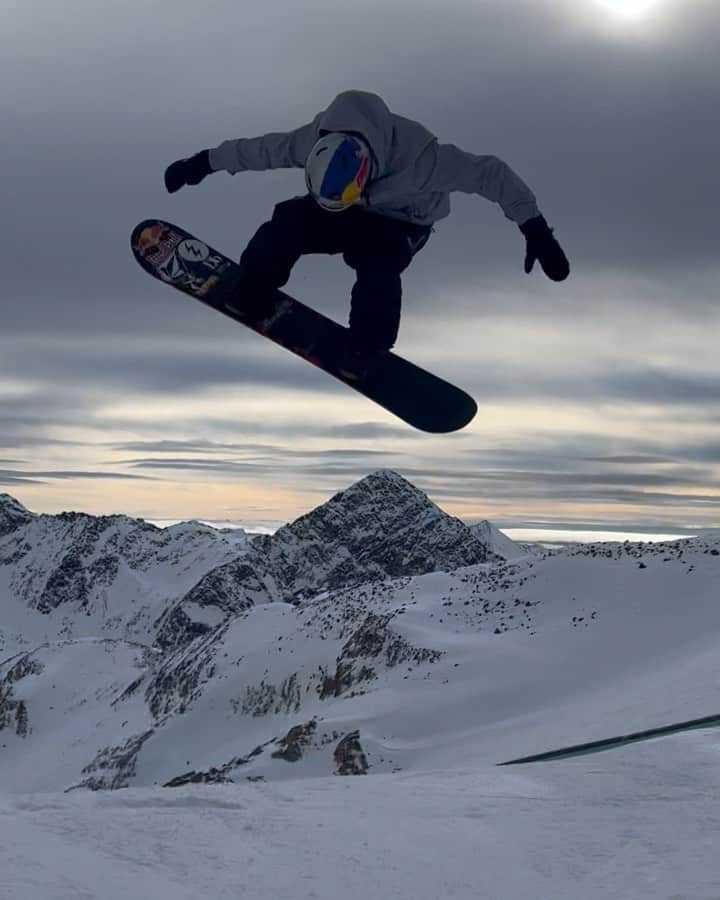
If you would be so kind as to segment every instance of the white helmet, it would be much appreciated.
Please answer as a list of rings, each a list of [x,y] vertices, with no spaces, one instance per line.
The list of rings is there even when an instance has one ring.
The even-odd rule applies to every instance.
[[[354,135],[341,132],[331,132],[320,138],[312,148],[306,161],[305,174],[307,189],[322,208],[333,212],[345,210],[359,201],[370,177],[372,160],[369,148],[362,139]]]

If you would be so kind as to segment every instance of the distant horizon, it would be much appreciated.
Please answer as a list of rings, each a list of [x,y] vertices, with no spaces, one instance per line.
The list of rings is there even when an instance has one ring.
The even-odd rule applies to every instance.
[[[653,543],[688,539],[702,534],[707,535],[715,532],[702,531],[687,532],[681,534],[673,533],[619,530],[614,532],[606,527],[595,531],[585,528],[559,530],[550,528],[544,529],[535,528],[531,529],[512,527],[508,528],[491,520],[487,520],[513,541],[520,544],[532,543],[543,544],[596,543],[624,542],[622,541]],[[193,521],[218,529],[229,528],[241,529],[249,534],[272,534],[280,528],[289,523],[278,523],[273,526],[266,523],[219,521],[196,519],[179,519],[177,520],[155,520],[150,523],[162,528]],[[471,525],[477,523],[469,521],[465,523]]]
[[[490,516],[464,515],[453,512],[429,496],[432,502],[449,515],[454,516],[470,526],[487,520],[516,543],[560,544],[577,543],[636,542],[661,542],[679,540],[700,536],[720,536],[720,528],[706,528],[658,522],[631,523],[587,522],[550,521],[544,522],[533,519],[514,518],[510,520]],[[144,521],[161,528],[171,527],[178,524],[195,522],[217,529],[240,529],[249,534],[271,534],[327,502],[333,494],[293,516],[283,519],[271,519],[253,516],[236,516],[225,518],[198,515],[174,516],[148,516],[116,509],[109,509],[102,512],[90,512],[78,506],[51,511],[36,509],[11,491],[0,490],[0,495],[10,496],[34,514],[58,515],[68,511],[95,516],[125,515],[130,518]]]

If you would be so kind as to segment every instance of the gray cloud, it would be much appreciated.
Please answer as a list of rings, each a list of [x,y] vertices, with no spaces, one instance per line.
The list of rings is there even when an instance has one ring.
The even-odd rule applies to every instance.
[[[106,472],[75,470],[56,470],[15,472],[11,470],[0,470],[0,479],[4,483],[36,483],[51,480],[95,479],[103,480],[107,479],[116,480],[152,480],[149,476],[138,475],[119,472]]]
[[[720,373],[703,374],[628,366],[611,372],[588,375],[571,371],[552,370],[552,361],[542,372],[530,371],[512,362],[503,372],[477,373],[476,380],[479,395],[482,381],[482,395],[489,399],[504,399],[549,400],[569,402],[586,401],[619,401],[629,406],[635,403],[650,403],[707,408],[708,404],[718,404],[713,413],[720,409]]]
[[[120,451],[124,450],[145,452],[166,453],[183,452],[207,454],[221,453],[229,451],[241,454],[258,455],[280,455],[295,459],[331,459],[336,458],[369,460],[374,457],[391,457],[398,454],[392,451],[365,449],[361,450],[349,448],[320,450],[295,450],[275,445],[245,443],[220,443],[208,441],[171,441],[165,440],[154,442],[132,442],[116,445],[115,449]],[[163,461],[167,458],[154,459],[128,460],[128,464],[139,465],[149,462]]]
[[[14,448],[45,447],[68,447],[77,446],[77,442],[55,439],[20,432],[16,434],[9,434],[0,435],[0,447],[7,449]],[[21,460],[0,460],[0,464],[12,462],[18,464],[25,462]]]
[[[188,338],[181,342],[158,339],[156,344],[142,343],[126,347],[117,343],[84,345],[42,342],[32,355],[20,344],[3,347],[3,362],[16,376],[38,379],[57,385],[67,380],[68,389],[77,395],[85,385],[97,392],[100,387],[118,392],[147,391],[184,395],[210,387],[255,384],[260,389],[277,386],[289,391],[320,390],[327,394],[347,394],[348,388],[280,348],[260,344],[261,339],[253,335],[248,345],[245,330],[233,324],[231,333],[237,333],[237,340],[224,335],[216,344],[194,345]],[[720,372],[699,373],[690,371],[644,367],[631,363],[609,372],[586,374],[569,369],[564,361],[547,360],[539,371],[535,360],[510,358],[502,369],[480,367],[466,376],[465,386],[486,402],[499,400],[522,401],[535,400],[568,402],[618,400],[626,404],[645,403],[710,408],[714,416],[720,412]],[[18,424],[48,416],[57,411],[61,388],[54,387],[50,393],[38,392],[29,396],[0,399],[0,414]],[[391,433],[376,426],[353,425],[344,435],[359,437],[367,427],[377,435]],[[87,410],[97,403],[88,394],[78,399]],[[455,377],[453,372],[443,372],[449,377]]]
[[[420,441],[424,440],[424,435],[407,429],[403,427],[389,425],[385,423],[359,422],[348,425],[340,426],[330,426],[327,431],[327,437],[332,439],[365,440],[388,440],[397,438],[406,441],[411,440]],[[461,438],[466,436],[457,435]]]
[[[616,465],[623,466],[646,466],[656,464],[671,463],[675,461],[670,457],[636,454],[638,455],[621,455],[601,457],[586,456],[583,461],[588,462],[614,466]]]
[[[112,445],[118,451],[158,452],[176,452],[216,453],[229,451],[238,452],[257,452],[261,453],[281,451],[294,456],[349,456],[392,455],[392,451],[384,451],[341,449],[302,451],[294,451],[274,445],[247,443],[223,443],[206,440],[189,441],[169,440],[159,441],[140,441],[120,443]],[[400,435],[406,435],[400,429],[388,429]],[[375,432],[371,429],[365,437],[375,437]]]
[[[715,505],[720,510],[720,494],[687,493],[688,486],[720,488],[720,480],[710,478],[702,471],[679,466],[669,470],[626,473],[622,471],[602,472],[585,468],[568,471],[526,470],[510,467],[494,470],[488,467],[446,470],[403,463],[398,468],[404,476],[436,497],[474,501],[481,497],[491,498],[495,501],[512,499],[518,501],[542,498],[555,502],[560,499],[592,503],[605,502],[627,505],[697,506],[703,504]],[[304,460],[282,450],[266,458],[238,460],[181,458],[152,458],[127,461],[134,468],[155,471],[162,470],[206,473],[222,477],[264,479],[270,470],[303,482],[309,490],[325,493],[333,482],[344,484],[360,477],[379,463],[371,455],[353,454],[348,461],[326,459]],[[684,490],[674,494],[659,488]]]
[[[125,463],[134,469],[151,470],[179,470],[188,472],[201,471],[232,478],[241,476],[264,479],[270,470],[284,474],[291,468],[295,475],[307,476],[313,475],[325,480],[328,476],[342,474],[359,477],[370,469],[391,466],[391,455],[360,451],[333,454],[293,453],[283,449],[246,460],[178,458],[153,458],[129,460]],[[328,460],[348,458],[349,463],[328,462]],[[295,460],[311,459],[307,466]]]
[[[720,366],[698,362],[717,358],[717,164],[720,148],[717,9],[711,0],[667,1],[665,15],[636,35],[605,28],[593,5],[552,0],[414,2],[369,0],[361,7],[322,0],[268,0],[260,6],[218,0],[211,10],[186,0],[94,5],[87,0],[39,0],[4,11],[0,78],[14,90],[0,93],[3,214],[0,230],[3,300],[0,316],[0,447],[26,460],[3,462],[3,485],[92,476],[91,451],[138,453],[137,468],[262,480],[323,493],[362,475],[386,458],[404,473],[447,500],[470,501],[480,493],[502,498],[546,497],[549,512],[564,498],[658,508],[658,514],[683,502],[671,490],[688,491],[687,508],[713,508],[720,463]],[[152,214],[176,221],[235,257],[276,202],[304,190],[300,172],[221,174],[170,198],[162,189],[162,170],[173,159],[228,138],[299,126],[348,86],[378,91],[397,112],[419,119],[441,137],[471,151],[502,155],[530,183],[573,262],[573,277],[561,287],[522,272],[523,241],[494,206],[474,197],[456,196],[454,210],[407,272],[401,351],[471,390],[481,404],[477,430],[434,443],[400,425],[372,421],[372,406],[359,422],[287,422],[252,414],[161,424],[103,413],[108,403],[160,396],[172,404],[210,388],[231,394],[236,385],[343,396],[344,387],[200,305],[149,279],[132,261],[127,240],[135,222]],[[607,410],[651,405],[664,432],[615,435],[608,417],[605,435],[527,432],[488,430],[482,413],[487,404],[533,406],[547,411],[593,409],[602,425]],[[344,323],[352,275],[337,258],[302,259],[290,282],[291,291]],[[592,361],[533,345],[548,322]],[[695,325],[697,346],[649,345],[650,328],[671,336]],[[507,347],[491,346],[485,324],[491,317],[506,324]],[[635,339],[607,346],[607,321]],[[453,318],[448,334],[427,347],[439,326]],[[77,446],[85,448],[81,472],[71,463]],[[6,393],[5,384],[33,389]]]
[[[712,4],[696,4],[694,27],[684,22],[654,48],[635,41],[615,41],[569,22],[568,6],[551,2],[451,3],[441,9],[403,2],[370,6],[384,18],[381,34],[371,14],[325,2],[310,4],[311,12],[286,2],[265,3],[261,10],[220,3],[211,20],[190,2],[158,3],[150,17],[138,0],[130,0],[115,17],[111,46],[104,14],[71,0],[64,16],[74,25],[52,46],[37,33],[38,9],[32,21],[18,13],[18,38],[7,47],[4,68],[18,86],[2,103],[14,139],[1,150],[18,175],[9,185],[14,225],[4,242],[24,301],[7,312],[29,327],[35,326],[39,299],[60,327],[134,330],[126,315],[131,310],[144,325],[175,327],[174,318],[187,303],[145,280],[128,259],[127,236],[140,211],[182,218],[228,251],[239,250],[275,200],[303,189],[299,173],[250,174],[230,180],[224,175],[196,190],[169,199],[161,188],[162,169],[172,158],[230,137],[292,127],[306,121],[348,83],[382,92],[399,112],[424,120],[440,137],[477,152],[496,152],[507,157],[535,188],[583,267],[655,265],[665,270],[702,259],[713,264],[715,207],[712,195],[720,129],[711,113],[719,97],[715,53],[719,28]],[[459,266],[463,284],[479,271],[497,268],[509,279],[521,251],[518,238],[487,203],[459,197],[457,217],[439,226],[433,290]],[[197,26],[213,49],[189,68],[183,48],[194,47]],[[348,33],[362,53],[354,54],[351,72],[336,51],[339,35]],[[49,0],[41,3],[44,22],[56,14]],[[102,57],[91,51],[102,32]],[[36,265],[36,247],[42,246],[42,265]],[[145,23],[140,41],[137,18]],[[51,128],[54,142],[42,140]]]
[[[17,486],[42,484],[43,482],[36,479],[30,478],[3,471],[0,470],[0,484],[7,486]]]
[[[650,508],[675,510],[676,515],[681,511],[693,511],[698,515],[696,528],[711,527],[720,512],[720,494],[631,489],[623,485],[629,483],[622,480],[607,483],[601,478],[570,477],[565,481],[545,482],[542,473],[521,473],[518,479],[515,472],[507,472],[504,476],[484,473],[474,475],[466,473],[456,478],[443,472],[403,470],[405,475],[431,494],[441,505],[452,501],[479,505],[484,500],[492,504],[511,502],[516,505],[539,500],[546,502],[549,508],[555,508],[559,502],[583,503],[590,508],[595,504],[618,506],[615,523],[623,522],[626,529],[640,524]],[[670,487],[685,488],[685,482],[658,479],[658,483]],[[612,520],[596,519],[597,527],[613,524]],[[516,524],[526,527],[528,519],[524,518]],[[642,483],[652,487],[655,483],[651,478]],[[706,514],[712,517],[709,522],[702,517]],[[657,515],[652,521],[657,525]]]
[[[669,442],[664,455],[655,455],[644,451],[646,445],[651,443],[629,439],[625,441],[635,453],[619,456],[612,454],[611,448],[618,443],[615,437],[572,435],[559,437],[550,432],[546,433],[539,432],[528,437],[522,448],[498,447],[488,450],[476,445],[461,450],[463,467],[473,465],[478,469],[486,470],[504,467],[511,471],[534,468],[546,472],[565,472],[569,469],[580,471],[606,469],[613,476],[619,468],[628,478],[645,469],[664,471],[682,466],[706,473],[716,460],[714,454],[704,454],[705,446],[679,442],[675,443]]]
[[[39,347],[37,354],[29,358],[21,345],[9,346],[4,354],[4,362],[17,375],[48,380],[65,379],[77,389],[84,385],[130,391],[157,391],[169,394],[186,393],[216,385],[235,385],[250,382],[265,386],[279,385],[287,389],[307,389],[322,383],[324,389],[331,391],[348,390],[337,383],[330,381],[311,366],[305,365],[282,349],[268,347],[264,353],[244,342],[248,332],[237,326],[238,340],[234,341],[225,336],[214,346],[195,347],[189,339],[181,343],[164,342],[161,337],[155,346],[143,345],[125,346],[110,342],[104,346],[96,343],[82,346],[57,344]],[[26,408],[26,403],[17,399],[13,405],[21,410]],[[37,397],[31,402],[42,407],[44,402],[42,397]]]

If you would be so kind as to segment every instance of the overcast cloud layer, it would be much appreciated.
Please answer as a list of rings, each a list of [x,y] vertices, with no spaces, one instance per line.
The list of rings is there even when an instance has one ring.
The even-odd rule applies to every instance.
[[[0,315],[0,487],[38,511],[72,508],[148,516],[287,520],[376,467],[395,467],[454,513],[522,524],[544,522],[690,529],[720,527],[720,400],[718,214],[720,139],[720,14],[710,0],[660,0],[644,19],[614,15],[603,0],[449,0],[441,4],[392,0],[243,3],[129,0],[107,7],[85,0],[36,0],[6,4],[0,36],[1,197],[0,248],[3,276]],[[277,203],[304,190],[300,171],[215,176],[170,198],[162,186],[162,170],[174,159],[229,138],[297,127],[347,87],[377,91],[397,113],[420,120],[444,141],[506,159],[532,187],[572,261],[573,273],[562,286],[522,272],[523,242],[517,228],[482,198],[454,195],[454,209],[406,274],[404,315],[398,351],[469,389],[481,404],[478,418],[464,433],[440,438],[417,434],[300,361],[148,278],[131,259],[127,241],[134,223],[152,215],[172,220],[235,256]],[[304,258],[293,273],[289,291],[344,323],[353,274],[335,257]]]

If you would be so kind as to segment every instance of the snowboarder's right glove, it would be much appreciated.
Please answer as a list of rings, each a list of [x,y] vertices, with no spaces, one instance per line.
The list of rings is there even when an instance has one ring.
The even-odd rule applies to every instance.
[[[569,276],[569,263],[565,254],[553,235],[553,231],[548,225],[544,217],[540,215],[529,220],[519,226],[527,242],[525,265],[525,271],[528,275],[532,271],[535,261],[539,261],[544,272],[552,281],[563,281]]]
[[[164,177],[165,185],[169,193],[173,193],[186,185],[197,185],[208,175],[214,171],[210,166],[208,149],[199,152],[189,158],[175,161],[166,169]]]

